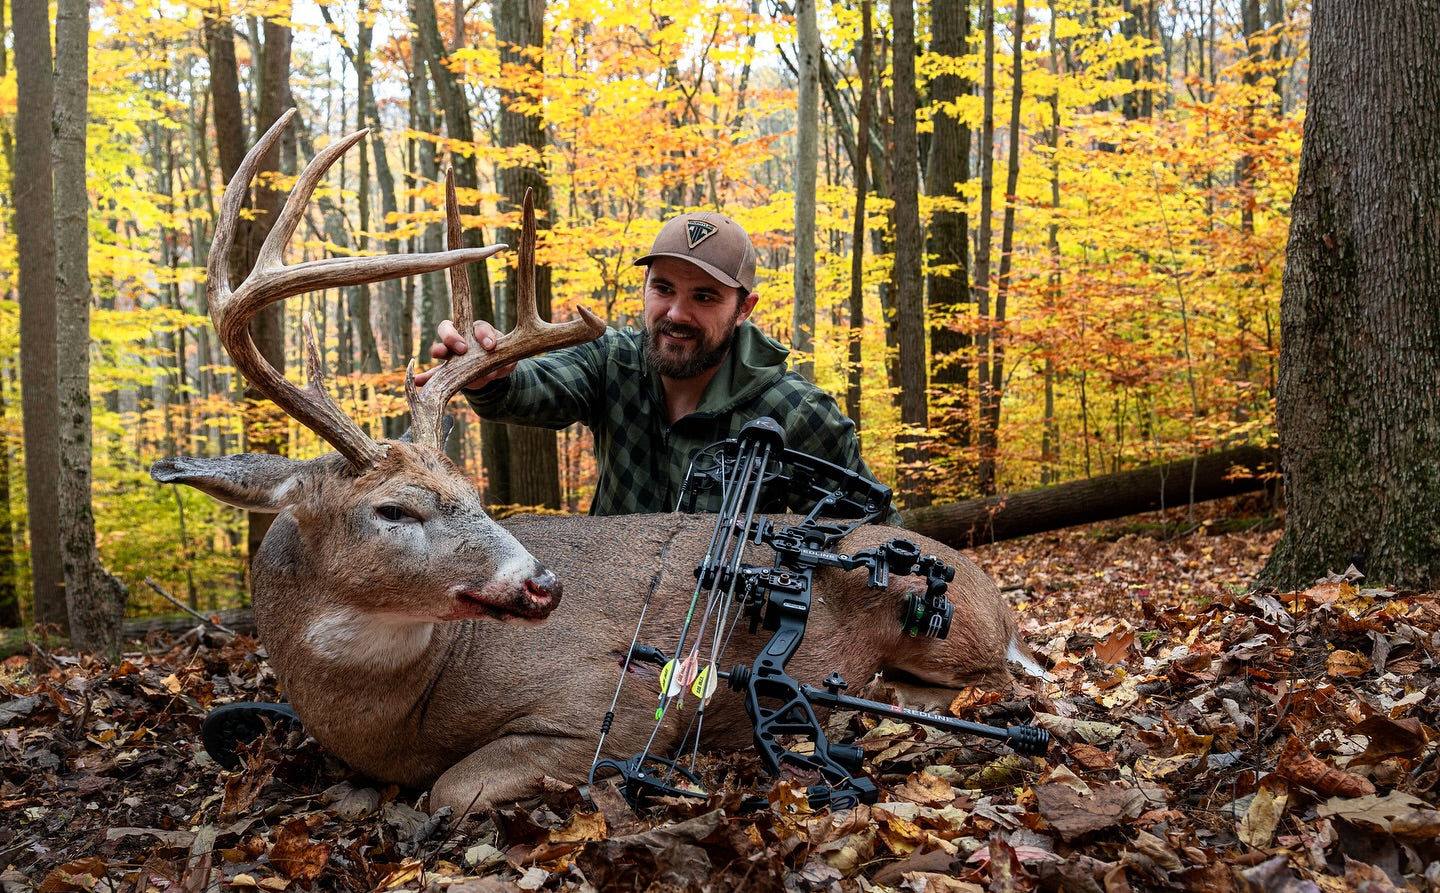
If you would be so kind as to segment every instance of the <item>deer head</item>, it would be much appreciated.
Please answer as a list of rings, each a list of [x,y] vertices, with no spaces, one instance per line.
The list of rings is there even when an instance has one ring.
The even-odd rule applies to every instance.
[[[306,462],[259,454],[161,460],[151,470],[158,481],[190,484],[240,509],[282,513],[252,562],[257,601],[295,586],[366,587],[366,593],[337,593],[335,617],[306,635],[333,636],[338,641],[367,635],[372,655],[385,650],[387,618],[450,620],[469,616],[524,621],[542,620],[558,603],[562,587],[555,577],[486,514],[472,484],[442,453],[442,419],[446,404],[468,381],[492,369],[547,350],[591,340],[605,329],[601,320],[582,308],[579,319],[559,325],[542,321],[536,312],[533,274],[535,231],[533,199],[525,195],[516,326],[488,352],[474,340],[465,265],[490,257],[505,247],[458,248],[461,229],[452,176],[447,176],[446,201],[449,250],[424,254],[328,258],[286,266],[282,255],[319,181],[337,158],[367,134],[362,129],[321,151],[304,170],[275,221],[250,274],[233,291],[227,278],[228,260],[245,194],[263,155],[276,143],[295,112],[290,109],[251,149],[225,191],[207,268],[207,288],[214,327],[237,368],[255,388],[334,447],[337,452]],[[321,355],[308,317],[304,326],[308,385],[301,389],[263,359],[247,331],[250,320],[265,306],[308,291],[366,283],[449,269],[453,320],[470,340],[468,353],[451,357],[420,390],[414,383],[414,360],[406,372],[406,392],[412,418],[411,442],[373,440],[342,410],[326,390]],[[364,614],[346,607],[357,594]],[[402,648],[386,652],[387,661],[405,654]]]

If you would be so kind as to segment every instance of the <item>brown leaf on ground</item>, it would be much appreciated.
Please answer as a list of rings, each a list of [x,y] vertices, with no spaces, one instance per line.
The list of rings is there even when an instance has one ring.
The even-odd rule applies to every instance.
[[[1132,788],[1098,787],[1083,794],[1064,784],[1037,785],[1035,792],[1039,812],[1049,826],[1065,840],[1070,841],[1098,831],[1114,828],[1126,820],[1137,818],[1143,809],[1144,795]]]
[[[269,853],[269,863],[283,875],[308,887],[324,871],[332,850],[329,844],[312,841],[307,820],[297,817],[285,823],[281,828]]]
[[[1314,756],[1296,736],[1290,735],[1276,765],[1276,774],[1324,796],[1358,797],[1375,793],[1375,787],[1368,779],[1335,768]]]
[[[1329,655],[1326,662],[1326,671],[1330,676],[1344,678],[1362,676],[1373,668],[1371,662],[1362,655],[1355,652],[1344,650],[1338,650]]]

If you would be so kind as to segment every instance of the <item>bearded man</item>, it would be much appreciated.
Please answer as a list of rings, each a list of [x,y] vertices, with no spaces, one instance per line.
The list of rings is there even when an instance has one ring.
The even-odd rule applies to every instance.
[[[647,268],[643,294],[643,330],[610,328],[596,341],[525,360],[468,383],[464,393],[477,415],[500,422],[557,429],[582,421],[593,433],[599,476],[589,513],[599,515],[675,511],[693,454],[712,443],[736,436],[743,424],[768,415],[784,428],[787,446],[873,479],[861,456],[853,424],[829,395],[785,366],[788,349],[762,333],[748,320],[760,296],[755,289],[756,253],[748,234],[732,219],[718,212],[692,212],[673,218],[662,227],[650,252],[633,263]],[[448,319],[440,325],[430,356],[439,359],[467,350],[465,340]],[[488,321],[475,322],[475,338],[482,347],[492,350],[499,334]],[[718,492],[711,493],[694,508],[703,511],[718,511]],[[814,505],[801,503],[766,508],[806,512]],[[900,523],[893,510],[888,522]]]

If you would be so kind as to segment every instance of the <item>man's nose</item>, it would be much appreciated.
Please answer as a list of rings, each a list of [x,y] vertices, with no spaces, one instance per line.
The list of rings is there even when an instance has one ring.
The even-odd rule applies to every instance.
[[[687,298],[678,297],[672,301],[667,309],[666,317],[671,321],[677,323],[691,324],[693,320],[693,305]]]

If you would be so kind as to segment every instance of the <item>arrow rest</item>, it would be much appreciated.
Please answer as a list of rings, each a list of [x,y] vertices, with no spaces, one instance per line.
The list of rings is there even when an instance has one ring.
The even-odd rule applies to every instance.
[[[695,455],[680,494],[678,510],[693,512],[702,499],[721,502],[708,551],[695,570],[696,587],[673,654],[640,643],[648,595],[610,709],[603,721],[589,781],[608,771],[620,775],[620,790],[633,808],[642,808],[658,797],[709,797],[694,772],[705,706],[723,677],[731,691],[741,694],[754,730],[754,745],[767,772],[777,777],[785,766],[822,780],[806,790],[812,808],[842,808],[876,801],[879,789],[863,774],[860,748],[829,741],[814,711],[815,706],[851,709],[1005,742],[1020,753],[1041,756],[1048,749],[1049,733],[1031,726],[994,727],[843,695],[847,682],[834,672],[818,687],[799,683],[784,668],[802,643],[811,603],[811,581],[817,567],[866,571],[869,587],[884,588],[892,575],[923,577],[926,591],[907,595],[896,621],[909,637],[947,638],[954,610],[945,593],[956,571],[909,540],[894,538],[875,548],[847,554],[830,551],[860,525],[882,520],[890,508],[891,490],[850,470],[786,448],[783,430],[768,417],[744,425],[737,437],[711,445]],[[601,758],[630,663],[639,660],[665,668],[654,728],[645,751],[625,759]],[[687,691],[699,701],[679,749],[694,736],[689,766],[649,753],[671,704],[682,705]],[[724,642],[741,615],[749,618],[752,633],[762,626],[773,634],[753,662],[719,671]],[[779,528],[761,514],[784,509],[788,503],[810,501],[816,505],[799,523]],[[744,564],[744,549],[752,543],[768,546],[776,555],[771,567]],[[804,752],[787,747],[784,742],[798,738],[813,745]],[[704,594],[704,609],[693,637],[689,634]],[[764,798],[749,798],[743,805],[765,806]]]

